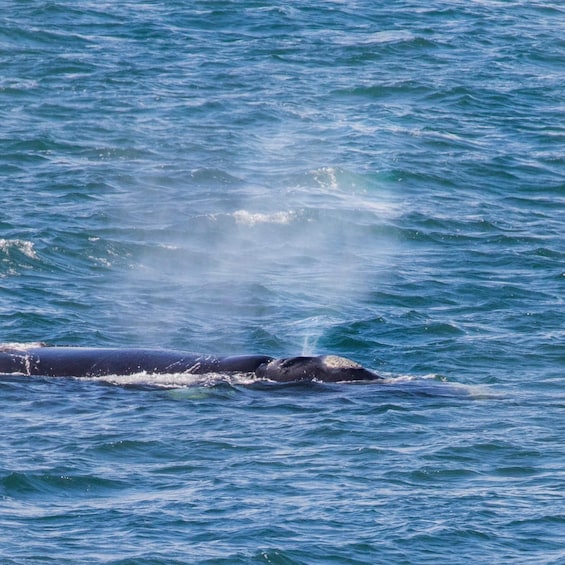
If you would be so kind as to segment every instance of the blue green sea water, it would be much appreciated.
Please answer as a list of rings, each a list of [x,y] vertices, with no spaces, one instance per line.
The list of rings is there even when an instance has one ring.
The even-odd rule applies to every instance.
[[[69,379],[0,375],[0,562],[7,565],[72,564],[435,564],[440,563],[565,564],[565,205],[565,5],[545,0],[316,1],[202,0],[76,1],[2,0],[0,22],[0,342],[123,347],[161,347],[216,354],[260,353],[275,356],[328,352],[349,357],[387,376],[384,384],[276,384],[223,375]]]

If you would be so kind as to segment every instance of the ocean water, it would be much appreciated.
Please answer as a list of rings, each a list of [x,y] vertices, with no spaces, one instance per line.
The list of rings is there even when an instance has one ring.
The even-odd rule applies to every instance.
[[[565,238],[565,6],[552,1],[292,1],[267,4],[256,0],[76,2],[0,0],[0,342],[63,345],[165,347],[205,353],[286,355],[332,353],[347,356],[386,376],[385,384],[275,384],[238,376],[139,375],[101,379],[55,379],[10,375],[0,376],[0,562],[4,564],[170,564],[565,563]]]

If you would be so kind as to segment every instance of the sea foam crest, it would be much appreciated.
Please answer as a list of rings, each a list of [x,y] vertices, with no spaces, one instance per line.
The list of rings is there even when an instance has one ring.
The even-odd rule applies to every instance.
[[[33,259],[37,258],[37,255],[35,251],[33,242],[28,241],[20,239],[0,239],[0,251],[7,253],[14,249],[22,253],[26,256]]]
[[[25,352],[30,349],[34,349],[44,347],[46,343],[40,342],[9,342],[7,343],[0,343],[0,352]]]
[[[262,213],[253,213],[246,210],[238,210],[233,213],[236,223],[252,226],[260,223],[283,224],[287,224],[291,222],[295,215],[295,213],[290,211],[284,212]]]
[[[174,373],[153,373],[144,371],[127,375],[108,375],[88,377],[78,377],[76,379],[103,382],[118,386],[141,386],[170,389],[179,388],[202,387],[212,387],[220,384],[237,385],[248,385],[256,382],[256,378],[253,373],[243,373],[234,375],[226,373],[217,372],[213,372],[201,374],[193,374],[188,372]]]

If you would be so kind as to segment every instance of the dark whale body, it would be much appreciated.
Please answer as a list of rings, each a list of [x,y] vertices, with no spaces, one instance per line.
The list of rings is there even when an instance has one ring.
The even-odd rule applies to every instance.
[[[280,359],[258,355],[223,357],[182,352],[173,350],[65,347],[46,347],[25,348],[11,347],[0,349],[0,373],[32,375],[52,377],[101,377],[111,375],[127,375],[144,372],[150,374],[186,373],[191,374],[222,373],[254,373],[258,378],[281,382],[309,381],[316,380],[324,382],[358,381],[363,380],[380,380],[380,376],[345,358],[331,355],[325,356],[305,356]]]

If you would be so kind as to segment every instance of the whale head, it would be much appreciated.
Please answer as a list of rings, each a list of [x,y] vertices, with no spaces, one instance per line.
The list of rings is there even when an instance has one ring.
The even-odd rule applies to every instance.
[[[309,381],[316,380],[324,382],[335,382],[369,380],[375,380],[383,378],[349,359],[333,355],[324,356],[303,356],[279,359],[275,359],[261,365],[255,370],[255,374],[260,378],[268,379],[278,382]]]

